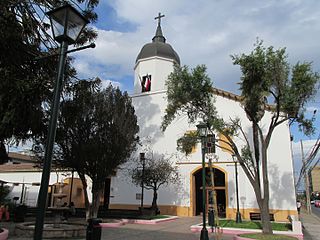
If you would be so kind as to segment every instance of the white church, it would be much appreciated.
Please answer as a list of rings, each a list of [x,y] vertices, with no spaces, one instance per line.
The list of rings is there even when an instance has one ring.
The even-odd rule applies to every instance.
[[[178,185],[173,184],[160,188],[158,195],[158,205],[162,214],[168,214],[182,216],[194,216],[202,213],[202,190],[201,173],[202,169],[201,160],[201,148],[200,143],[195,146],[193,153],[188,156],[177,152],[177,140],[187,132],[196,130],[196,126],[189,125],[186,117],[177,118],[163,133],[160,128],[167,104],[165,82],[168,76],[173,70],[174,64],[180,64],[180,58],[171,45],[167,43],[161,28],[161,17],[159,13],[157,30],[151,42],[144,45],[136,59],[134,67],[134,92],[132,98],[140,128],[139,135],[141,139],[150,139],[153,152],[170,156],[175,156],[172,164],[177,167],[181,180]],[[288,215],[297,215],[293,171],[293,166],[289,128],[288,124],[283,124],[274,132],[268,152],[269,158],[270,202],[270,211],[275,221],[287,221]],[[235,219],[237,202],[236,193],[235,166],[232,156],[229,152],[216,148],[216,157],[212,160],[215,174],[215,188],[219,213],[220,217]],[[140,207],[141,188],[130,184],[124,170],[119,170],[116,175],[107,180],[104,197],[104,203],[111,209],[136,209]],[[13,189],[12,196],[24,197],[25,204],[35,206],[37,197],[38,186],[33,182],[40,182],[41,176],[41,171],[30,167],[24,170],[20,165],[21,171],[0,169],[0,181],[12,183],[19,182],[25,184],[16,184]],[[247,118],[237,95],[218,89],[213,89],[216,96],[216,105],[218,113],[222,118],[236,117],[240,118],[243,127],[249,129],[251,125]],[[239,185],[238,189],[240,213],[243,219],[250,219],[250,215],[259,212],[254,192],[249,181],[239,165],[238,167],[238,177]],[[144,190],[144,206],[150,206],[152,201],[152,191]],[[50,180],[50,185],[62,180],[62,176],[52,172]],[[81,188],[75,186],[70,194],[73,199],[81,195]],[[28,183],[29,194],[21,195],[21,187]],[[266,113],[262,123],[270,118],[270,113]],[[211,196],[212,190],[207,189],[207,196]],[[82,207],[81,202],[76,201],[77,207]],[[138,149],[137,155],[144,149]]]
[[[188,131],[196,130],[196,126],[190,126],[187,122],[187,116],[178,118],[163,132],[160,129],[162,119],[165,114],[166,104],[166,91],[165,82],[168,76],[173,70],[173,64],[180,64],[180,58],[171,45],[167,43],[161,28],[160,15],[159,13],[157,30],[151,42],[144,45],[137,57],[134,68],[135,73],[133,100],[140,128],[140,139],[147,138],[151,139],[152,148],[154,152],[170,156],[176,155],[173,163],[178,169],[182,180],[178,186],[174,184],[161,188],[158,194],[158,203],[161,213],[182,216],[192,216],[199,215],[202,211],[201,152],[200,142],[196,147],[195,151],[189,156],[177,153],[177,140]],[[293,171],[289,126],[283,123],[274,134],[269,149],[270,206],[270,212],[276,221],[286,221],[289,215],[297,215]],[[219,213],[221,217],[231,218],[235,219],[236,209],[236,201],[235,166],[233,159],[230,153],[217,148],[216,157],[213,161],[215,176],[215,188]],[[110,208],[122,208],[135,209],[139,208],[140,200],[136,197],[142,190],[129,185],[121,176],[119,172],[116,177],[111,178],[111,189]],[[219,115],[227,119],[231,117],[240,117],[244,128],[251,126],[240,103],[239,96],[217,89],[213,89],[216,96],[216,105]],[[240,212],[243,219],[250,219],[250,214],[259,212],[253,189],[240,166],[238,166],[239,194],[239,200]],[[144,204],[152,204],[152,191],[145,191]],[[270,113],[266,113],[265,122],[270,117]],[[211,196],[209,188],[206,196]]]

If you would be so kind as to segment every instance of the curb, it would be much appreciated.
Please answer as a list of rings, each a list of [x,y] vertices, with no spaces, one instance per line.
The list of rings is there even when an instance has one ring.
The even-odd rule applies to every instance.
[[[252,229],[234,228],[222,228],[222,230],[223,234],[234,235],[246,233],[258,233],[262,232],[261,230],[257,229]],[[298,234],[291,231],[292,232],[284,231],[273,231],[274,234],[285,235],[292,236],[296,237],[300,239],[303,239],[303,234]],[[201,232],[202,226],[201,227],[198,223],[197,225],[192,225],[190,228],[192,232]],[[211,232],[211,228],[207,228],[209,232]]]
[[[155,224],[165,222],[172,221],[178,219],[178,217],[176,216],[172,216],[170,217],[161,219],[149,220],[133,219],[124,219],[122,220],[126,223],[133,224],[144,224],[146,225],[151,224]]]
[[[141,224],[143,225],[156,224],[164,222],[173,221],[179,218],[176,216],[171,216],[171,217],[160,219],[151,220],[133,219],[126,219],[118,220],[117,222],[107,223],[100,223],[101,228],[116,228],[122,226],[126,224]]]
[[[102,223],[98,224],[102,227],[100,228],[115,228],[119,227],[126,224],[125,223],[123,220],[118,220],[120,221],[109,223]]]
[[[4,228],[0,228],[2,229],[2,232],[0,234],[0,240],[7,240],[8,238],[9,233],[8,229]]]

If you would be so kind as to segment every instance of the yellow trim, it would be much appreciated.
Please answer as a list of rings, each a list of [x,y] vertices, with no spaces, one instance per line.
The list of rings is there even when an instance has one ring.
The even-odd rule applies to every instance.
[[[160,213],[162,214],[178,216],[191,216],[189,212],[190,208],[186,206],[165,205],[164,205],[159,205]],[[109,207],[109,209],[121,209],[134,210],[138,210],[140,206],[141,205],[125,204],[110,204]],[[149,207],[152,205],[144,205],[144,207]]]
[[[228,140],[226,136],[220,133],[219,134],[219,138],[218,143],[219,145],[221,150],[225,152],[230,153],[232,155],[234,151],[233,151],[231,147],[228,143],[231,143]]]
[[[159,207],[161,214],[179,216],[193,216],[192,209],[193,208],[185,206],[165,205],[159,205]],[[288,222],[288,218],[287,220],[288,215],[293,215],[298,216],[298,214],[296,210],[281,210],[271,209],[270,212],[274,214],[274,217],[275,221],[280,222]],[[124,204],[110,204],[109,207],[111,209],[124,209],[135,210],[139,209],[140,205]],[[250,218],[250,213],[253,212],[259,212],[259,209],[252,208],[250,209],[240,209],[240,212],[243,220],[249,220]],[[229,219],[235,219],[236,215],[236,208],[226,208],[226,218]],[[150,207],[150,205],[146,205],[145,207]]]
[[[277,222],[288,222],[288,216],[290,215],[294,215],[298,218],[298,214],[297,210],[284,210],[270,209],[270,213],[274,214],[274,220]],[[242,219],[246,220],[250,220],[250,213],[259,213],[260,211],[260,210],[255,208],[252,208],[248,209],[240,209],[240,214],[241,212]],[[226,217],[228,219],[235,219],[236,217],[236,208],[228,208],[227,214]]]

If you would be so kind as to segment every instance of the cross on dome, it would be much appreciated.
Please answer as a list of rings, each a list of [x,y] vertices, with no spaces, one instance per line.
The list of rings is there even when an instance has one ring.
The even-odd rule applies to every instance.
[[[165,38],[163,35],[161,27],[161,18],[165,16],[166,15],[161,15],[161,13],[159,12],[157,17],[153,18],[156,20],[158,20],[158,25],[156,31],[156,33],[152,40],[154,42],[161,42],[165,43],[166,39]]]
[[[162,25],[161,24],[161,18],[164,17],[165,17],[165,15],[161,15],[161,13],[159,12],[157,17],[153,18],[156,20],[158,19],[158,26]]]

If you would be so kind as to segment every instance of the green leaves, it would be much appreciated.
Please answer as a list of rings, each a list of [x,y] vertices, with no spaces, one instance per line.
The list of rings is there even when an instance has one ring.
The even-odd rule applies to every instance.
[[[185,133],[183,137],[179,138],[177,141],[177,150],[186,154],[187,155],[189,155],[193,150],[195,148],[198,141],[198,136],[197,131],[189,131]]]
[[[266,107],[266,102],[268,101],[274,104],[274,126],[278,124],[280,119],[290,119],[291,122],[297,121],[307,135],[313,133],[312,119],[305,119],[305,105],[315,94],[319,78],[319,74],[312,71],[311,63],[295,64],[291,70],[288,62],[285,48],[281,48],[275,51],[273,47],[264,48],[262,41],[257,40],[254,50],[249,55],[244,54],[232,56],[233,63],[241,67],[242,75],[240,84],[243,98],[243,104],[248,117],[252,121],[256,123],[260,121],[264,114]]]
[[[167,94],[168,104],[166,109],[166,113],[163,120],[162,125],[163,132],[167,127],[173,120],[177,116],[181,114],[187,114],[188,118],[190,122],[194,122],[198,118],[202,118],[205,122],[208,116],[216,114],[215,108],[213,104],[212,84],[210,79],[206,73],[206,67],[203,65],[198,66],[190,71],[187,66],[181,67],[175,64],[174,70],[169,76],[166,82],[167,90]]]
[[[288,116],[292,122],[296,121],[304,132],[305,134],[309,135],[314,132],[313,119],[305,119],[305,108],[308,101],[315,95],[319,79],[319,74],[312,71],[312,67],[311,63],[297,63],[292,70],[292,76],[291,80],[286,87],[283,95],[282,102],[283,100],[282,110],[289,115]]]
[[[71,167],[89,176],[95,182],[99,185],[103,183],[106,177],[110,175],[122,164],[126,162],[134,149],[138,141],[137,134],[139,130],[135,113],[131,100],[126,92],[122,93],[119,89],[109,85],[106,89],[101,90],[100,79],[93,81],[81,81],[74,86],[74,95],[62,102],[61,109],[62,109],[58,127],[56,141],[60,149],[62,149],[62,158],[66,160],[64,163],[66,167]]]
[[[286,60],[285,49],[274,50],[273,47],[266,48],[262,45],[262,41],[257,40],[254,50],[249,55],[243,54],[239,56],[235,55],[231,56],[234,64],[240,66],[242,73],[240,88],[242,92],[243,100],[243,104],[247,115],[250,121],[259,122],[264,115],[267,97],[271,94],[276,95],[280,93],[287,80],[288,72],[288,64]]]
[[[179,182],[179,176],[177,168],[173,164],[170,160],[170,158],[166,158],[161,154],[153,154],[147,153],[147,156],[153,156],[150,158],[146,157],[145,164],[144,175],[142,175],[142,171],[141,166],[137,166],[129,171],[132,178],[133,183],[139,187],[143,179],[145,189],[149,189],[154,190],[154,189],[158,190],[160,186],[170,183],[174,184]]]
[[[0,75],[0,140],[1,144],[13,137],[16,142],[25,140],[32,137],[43,137],[46,131],[45,126],[47,119],[47,106],[51,103],[52,87],[56,77],[57,57],[46,57],[52,53],[56,53],[57,44],[52,38],[48,31],[49,26],[46,22],[46,17],[45,12],[60,5],[63,1],[43,0],[24,1],[14,0],[2,0],[0,3]],[[72,2],[81,4],[86,8],[86,12],[90,20],[94,20],[97,16],[94,12],[94,7],[98,4],[98,0],[89,0],[84,2],[83,0],[75,0]],[[81,37],[77,44],[80,45],[86,42],[94,40],[97,35],[94,30],[87,28]],[[68,82],[69,78],[75,75],[74,69],[70,67],[70,58],[66,68],[66,82]],[[0,162],[6,159],[1,159],[1,156],[6,156],[5,152],[0,154]]]

